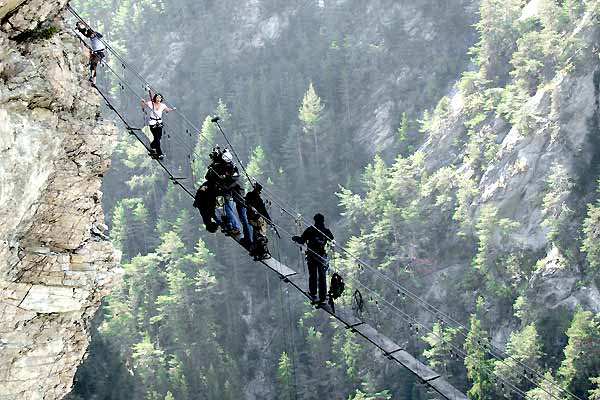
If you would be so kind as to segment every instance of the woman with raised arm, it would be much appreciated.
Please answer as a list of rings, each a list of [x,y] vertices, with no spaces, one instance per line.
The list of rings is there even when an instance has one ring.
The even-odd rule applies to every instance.
[[[102,36],[100,33],[95,31],[90,27],[83,22],[79,20],[76,25],[77,31],[81,33],[84,37],[90,39],[89,49],[90,47],[90,76],[89,80],[94,84],[96,83],[97,67],[100,62],[105,58],[105,47],[101,40]]]
[[[150,144],[151,152],[151,157],[159,159],[163,159],[164,155],[161,149],[160,143],[163,132],[163,125],[162,116],[163,112],[170,112],[176,110],[176,108],[169,108],[166,104],[162,103],[162,96],[159,92],[153,95],[149,89],[151,100],[147,101],[141,99],[141,104],[143,112],[148,112],[149,119],[148,124],[151,132],[153,136],[153,140]]]

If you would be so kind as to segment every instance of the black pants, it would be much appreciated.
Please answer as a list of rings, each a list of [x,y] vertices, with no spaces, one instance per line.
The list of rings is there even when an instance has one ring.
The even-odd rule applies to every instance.
[[[319,260],[309,254],[307,257],[307,264],[309,276],[309,293],[313,296],[317,296],[317,283],[318,285],[318,295],[319,301],[324,302],[326,298],[327,290],[327,284],[326,280],[327,276],[326,272],[327,270],[326,263],[323,262],[323,260]]]
[[[150,144],[150,148],[156,151],[157,155],[159,155],[159,156],[163,154],[160,146],[160,142],[162,137],[163,129],[162,124],[158,123],[150,127],[150,130],[153,136],[153,140]]]
[[[217,217],[215,211],[215,206],[210,206],[206,207],[198,208],[206,229],[213,234],[217,229],[221,222]]]

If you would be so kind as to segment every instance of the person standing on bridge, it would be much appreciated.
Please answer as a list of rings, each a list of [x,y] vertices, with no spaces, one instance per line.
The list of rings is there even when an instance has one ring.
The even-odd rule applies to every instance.
[[[96,72],[98,64],[105,58],[105,47],[101,40],[102,36],[99,32],[97,32],[92,29],[82,21],[77,21],[76,28],[82,35],[90,40],[90,76],[89,80],[94,84],[96,83]]]
[[[141,100],[141,107],[144,112],[149,111],[148,117],[149,119],[148,124],[153,137],[150,147],[152,152],[151,155],[154,158],[163,159],[164,157],[160,144],[163,132],[163,125],[162,116],[163,112],[170,112],[176,110],[176,108],[169,108],[166,104],[162,103],[163,98],[161,94],[157,93],[152,96],[152,92],[148,89],[151,100],[147,101]]]
[[[307,264],[309,275],[309,294],[314,302],[317,298],[318,291],[318,302],[323,304],[326,300],[327,290],[326,274],[328,267],[328,260],[326,250],[327,242],[334,240],[334,236],[329,229],[324,226],[325,219],[322,214],[318,213],[314,217],[314,224],[306,229],[301,236],[293,236],[292,240],[297,243],[307,245],[306,256]]]
[[[245,198],[245,201],[247,209],[247,215],[249,223],[252,227],[252,244],[250,253],[254,258],[255,261],[257,261],[270,258],[270,254],[267,246],[268,240],[266,236],[266,224],[272,224],[271,218],[261,197],[262,187],[261,183],[255,182],[253,185],[253,190],[248,193]]]

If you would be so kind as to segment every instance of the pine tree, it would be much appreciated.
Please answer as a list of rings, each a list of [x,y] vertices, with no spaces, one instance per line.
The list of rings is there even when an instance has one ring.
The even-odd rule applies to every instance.
[[[468,333],[464,344],[464,348],[466,352],[464,363],[467,370],[467,376],[471,382],[471,387],[467,393],[470,398],[476,400],[486,400],[494,397],[493,392],[493,386],[491,382],[493,365],[492,361],[488,357],[485,348],[489,347],[488,334],[482,327],[480,316],[484,311],[484,303],[483,298],[479,297],[476,304],[476,312],[470,315],[470,329]]]
[[[590,382],[596,387],[593,389],[589,390],[589,400],[600,400],[600,376],[599,376],[595,378],[590,378]]]
[[[561,398],[564,394],[560,389],[560,385],[553,376],[551,370],[544,373],[544,380],[540,380],[539,386],[530,390],[526,393],[528,397],[532,400],[544,400]]]
[[[480,34],[480,41],[474,50],[478,57],[479,62],[486,78],[491,79],[502,85],[508,78],[509,67],[507,65],[511,55],[516,49],[516,41],[520,34],[519,30],[518,21],[521,15],[521,10],[526,1],[523,0],[483,0],[480,5],[480,21],[475,25]]]
[[[449,327],[445,328],[441,322],[435,322],[432,327],[431,332],[424,336],[423,340],[429,345],[429,349],[425,350],[423,354],[427,360],[430,367],[437,371],[443,371],[447,377],[452,377],[456,374],[458,369],[455,364],[458,355],[454,351],[453,347],[457,345],[456,340],[458,329]]]
[[[256,146],[252,152],[248,163],[246,167],[247,172],[249,176],[264,184],[269,181],[266,169],[266,160],[265,153],[262,146]],[[247,183],[247,190],[251,190],[248,181]]]
[[[133,350],[133,359],[135,371],[140,377],[144,383],[146,393],[155,397],[158,393],[165,393],[168,386],[168,382],[166,362],[165,358],[164,351],[154,345],[151,341],[150,336],[147,334],[143,336],[143,340],[134,345]]]
[[[561,364],[557,374],[560,379],[562,384],[574,393],[580,396],[585,396],[590,388],[590,378],[597,377],[600,373],[600,347],[597,346],[600,341],[600,318],[594,318],[593,314],[589,311],[583,311],[579,306],[574,315],[571,325],[567,331],[568,343],[564,350],[565,357]]]
[[[539,364],[542,354],[540,341],[535,324],[529,324],[520,331],[511,333],[506,349],[507,358],[501,361],[497,360],[494,364],[494,375],[502,378],[516,387],[526,390],[530,388],[531,384],[523,378],[523,373],[528,373],[523,371],[522,363],[535,371],[539,371]],[[500,389],[497,384],[497,390]],[[503,393],[500,391],[499,396]]]
[[[565,234],[566,225],[570,222],[574,212],[569,206],[567,202],[573,188],[574,184],[565,167],[560,164],[554,164],[551,169],[549,177],[547,181],[547,190],[543,200],[543,206],[542,211],[545,218],[541,225],[547,230],[546,236],[549,242],[561,244],[561,239]]]
[[[588,275],[592,276],[597,273],[600,268],[600,200],[594,205],[588,203],[588,212],[583,224],[583,230],[584,238],[582,243],[581,250],[586,253],[587,269],[586,271]],[[600,186],[600,180],[599,182],[599,188]]]
[[[278,398],[286,400],[290,400],[294,398],[293,393],[293,373],[292,368],[291,361],[286,352],[284,351],[279,359],[279,362],[277,370],[277,374],[279,385],[279,393]]]

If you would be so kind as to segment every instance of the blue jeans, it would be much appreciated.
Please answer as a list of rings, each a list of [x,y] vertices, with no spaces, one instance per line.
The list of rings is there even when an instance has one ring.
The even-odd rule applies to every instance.
[[[242,225],[244,237],[246,239],[247,243],[252,243],[252,234],[253,232],[252,227],[249,223],[247,218],[246,207],[245,207],[240,203],[236,203],[236,207],[238,215]]]
[[[224,198],[224,205],[226,217],[224,221],[225,225],[229,225],[229,228],[239,230],[239,226],[234,212],[234,201],[231,199]]]

